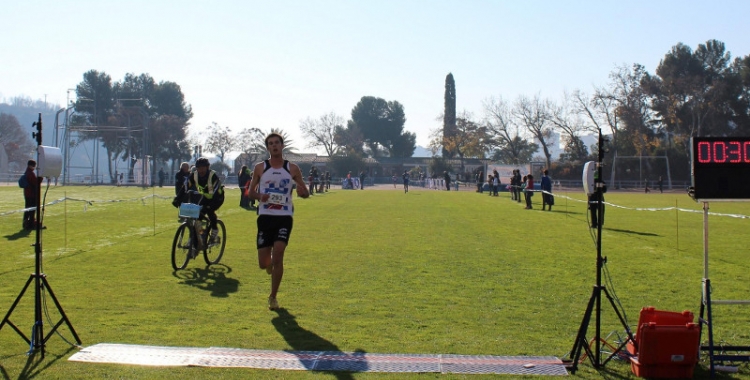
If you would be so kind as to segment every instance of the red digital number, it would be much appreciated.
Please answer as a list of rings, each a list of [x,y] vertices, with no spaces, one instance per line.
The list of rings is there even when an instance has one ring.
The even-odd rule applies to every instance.
[[[726,143],[722,141],[718,141],[713,143],[713,148],[712,163],[725,163],[727,159],[726,152]]]
[[[748,141],[743,143],[741,152],[742,154],[742,162],[746,163],[750,163],[750,141]]]
[[[705,141],[700,141],[702,142],[698,142],[697,147],[698,163],[711,163],[711,147],[710,143]]]
[[[728,143],[729,147],[727,151],[727,156],[730,163],[737,163],[741,162],[741,143],[738,141],[729,141]]]

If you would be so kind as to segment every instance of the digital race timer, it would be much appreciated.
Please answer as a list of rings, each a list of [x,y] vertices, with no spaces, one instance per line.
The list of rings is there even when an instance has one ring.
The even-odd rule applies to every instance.
[[[697,200],[727,200],[750,199],[750,137],[693,137],[691,141],[692,175],[693,197]]]

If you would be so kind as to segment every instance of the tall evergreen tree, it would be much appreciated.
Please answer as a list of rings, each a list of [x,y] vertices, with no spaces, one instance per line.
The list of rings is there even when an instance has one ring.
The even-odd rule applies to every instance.
[[[450,73],[446,76],[445,83],[444,108],[443,133],[444,139],[450,139],[457,134],[456,121],[456,95],[455,82],[452,73]],[[446,148],[447,144],[443,144],[442,155],[447,158],[452,158],[455,152],[453,152]]]

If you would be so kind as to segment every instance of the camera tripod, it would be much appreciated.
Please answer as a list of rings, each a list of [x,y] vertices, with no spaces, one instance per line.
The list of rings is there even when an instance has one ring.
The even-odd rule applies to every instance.
[[[33,184],[31,183],[27,186],[34,186],[36,190],[36,221],[35,230],[36,234],[35,243],[35,272],[31,274],[25,285],[0,324],[0,331],[6,323],[21,336],[30,346],[29,354],[37,351],[41,352],[41,359],[45,354],[45,345],[54,332],[64,323],[68,326],[78,345],[82,343],[49,284],[45,274],[41,272],[42,247],[41,232],[42,228],[41,217],[41,180]],[[34,306],[34,323],[30,339],[9,318],[21,300],[33,282],[35,299]],[[62,317],[52,328],[45,337],[44,333],[44,325],[42,317],[42,290],[49,294]],[[42,121],[40,112],[38,121],[33,124],[38,131],[31,134],[37,140],[37,161],[39,161],[39,148],[42,142]],[[41,174],[38,165],[36,174]]]

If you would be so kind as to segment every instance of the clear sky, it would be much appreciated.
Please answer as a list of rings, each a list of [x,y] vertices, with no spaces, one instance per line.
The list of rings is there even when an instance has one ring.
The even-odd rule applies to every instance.
[[[428,145],[430,131],[440,127],[446,74],[453,73],[456,82],[457,110],[470,112],[481,120],[483,101],[492,96],[512,101],[522,94],[560,100],[564,91],[582,90],[590,93],[594,85],[606,85],[609,73],[619,65],[643,64],[651,74],[670,48],[680,42],[694,48],[712,38],[723,42],[734,57],[750,55],[750,0],[652,0],[648,1],[570,0],[485,1],[475,0],[319,0],[293,1],[99,0],[23,0],[0,4],[0,58],[0,100],[22,95],[64,106],[68,91],[81,82],[84,72],[92,69],[109,74],[113,81],[121,81],[126,73],[149,74],[157,81],[171,81],[179,84],[194,113],[190,129],[196,133],[215,122],[238,131],[246,127],[281,128],[291,136],[298,151],[309,151],[298,128],[300,121],[333,112],[346,118],[362,96],[373,96],[402,103],[406,114],[405,130],[416,133],[418,146]]]

